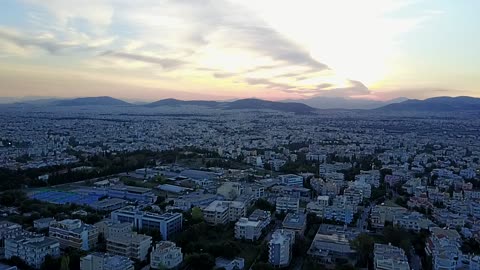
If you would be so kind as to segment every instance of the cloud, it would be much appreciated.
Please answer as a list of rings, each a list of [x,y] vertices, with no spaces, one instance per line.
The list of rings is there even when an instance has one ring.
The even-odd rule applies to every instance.
[[[38,48],[53,54],[59,54],[75,51],[85,51],[94,50],[112,43],[113,39],[97,39],[97,40],[86,38],[82,41],[70,40],[59,40],[55,38],[55,36],[49,33],[45,33],[41,35],[37,35],[29,36],[23,33],[13,30],[4,28],[0,28],[0,39],[23,49],[34,48]]]
[[[349,82],[350,86],[346,87],[335,88],[327,90],[326,91],[324,85],[320,85],[320,88],[316,88],[319,90],[319,94],[323,96],[334,97],[346,97],[365,96],[371,94],[371,91],[362,83],[358,81],[353,80],[349,80]]]
[[[269,89],[272,89],[279,90],[287,92],[290,89],[294,88],[294,87],[287,84],[273,82],[267,79],[263,78],[247,78],[246,77],[245,82],[251,85],[262,85]]]
[[[156,64],[161,66],[166,69],[172,69],[177,68],[186,64],[186,62],[178,59],[167,58],[163,58],[152,56],[148,56],[139,54],[120,52],[111,51],[107,51],[100,54],[100,56],[107,57],[111,57],[129,60],[142,62],[152,64]]]

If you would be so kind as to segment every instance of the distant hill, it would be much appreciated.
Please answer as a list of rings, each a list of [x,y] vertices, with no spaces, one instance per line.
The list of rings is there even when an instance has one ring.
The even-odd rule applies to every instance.
[[[319,96],[306,99],[285,100],[285,102],[293,102],[302,103],[315,108],[322,109],[347,109],[345,110],[354,109],[373,109],[385,106],[386,105],[394,103],[398,103],[407,100],[407,98],[398,98],[386,101],[381,101],[366,99],[360,99],[337,97],[331,97]]]
[[[310,113],[316,110],[316,109],[302,103],[292,102],[276,102],[250,98],[252,99],[243,99],[223,104],[225,109],[253,109],[257,110],[262,109],[267,109],[281,111],[285,112],[304,113]]]
[[[213,101],[193,100],[187,101],[170,98],[168,99],[164,99],[142,105],[148,107],[170,106],[178,106],[189,105],[200,106],[213,107],[217,107],[219,104],[219,102]]]
[[[396,112],[394,111],[403,112],[444,112],[467,111],[480,111],[480,98],[477,98],[462,96],[458,97],[439,97],[431,98],[423,100],[418,100],[412,99],[402,102],[394,104],[390,104],[377,109],[375,110],[390,112]]]
[[[51,105],[58,106],[120,106],[131,105],[131,104],[121,100],[106,96],[102,96],[98,97],[87,97],[71,99],[59,100],[53,101]]]
[[[286,112],[303,113],[308,113],[314,111],[315,109],[307,105],[301,103],[289,102],[276,102],[250,98],[252,99],[242,99],[229,102],[208,101],[198,100],[185,101],[181,100],[173,99],[165,99],[143,105],[143,106],[150,107],[170,106],[172,107],[190,105],[229,110],[236,109],[250,109],[252,110],[267,109]]]

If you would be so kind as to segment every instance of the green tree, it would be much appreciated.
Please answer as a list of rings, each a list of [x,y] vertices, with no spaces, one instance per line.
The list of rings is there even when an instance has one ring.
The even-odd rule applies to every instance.
[[[191,269],[198,270],[210,270],[215,266],[215,262],[214,257],[207,253],[194,253],[186,256],[185,260],[186,264],[190,266]]]
[[[68,255],[64,256],[62,256],[61,260],[60,269],[63,270],[70,270],[69,263],[70,265],[70,259]]]
[[[202,210],[198,207],[193,207],[192,210],[192,219],[196,222],[202,221],[203,219],[203,215]]]
[[[374,239],[372,237],[365,233],[361,233],[357,238],[353,240],[351,244],[354,250],[356,250],[358,257],[358,264],[363,267],[367,266],[369,259],[371,254],[373,254],[374,243]]]

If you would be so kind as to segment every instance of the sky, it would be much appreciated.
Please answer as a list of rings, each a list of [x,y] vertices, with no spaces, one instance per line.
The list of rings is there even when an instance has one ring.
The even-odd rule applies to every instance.
[[[241,0],[2,0],[0,4],[0,97],[58,97],[107,96],[133,100],[154,100],[164,98],[223,100],[227,99],[254,97],[272,100],[303,99],[317,96],[385,100],[401,97],[422,99],[435,96],[480,96],[480,1],[472,0]]]

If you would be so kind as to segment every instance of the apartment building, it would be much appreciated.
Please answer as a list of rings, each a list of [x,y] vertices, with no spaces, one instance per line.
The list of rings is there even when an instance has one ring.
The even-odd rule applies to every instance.
[[[60,245],[58,240],[40,235],[20,235],[15,237],[6,239],[5,242],[5,258],[10,259],[13,257],[18,257],[22,260],[28,265],[38,270],[44,261],[47,255],[54,257],[58,257],[60,254]]]
[[[95,226],[83,223],[80,219],[66,219],[64,220],[55,222],[50,225],[49,230],[49,236],[59,241],[61,248],[65,248],[69,247],[84,250],[88,250],[94,247],[98,241],[98,237],[99,231]]]
[[[242,217],[246,216],[246,208],[245,203],[237,201],[214,201],[202,210],[204,217],[205,221],[211,224],[225,224],[229,222],[236,221]]]
[[[24,235],[31,234],[23,229],[21,225],[12,222],[6,221],[1,221],[0,224],[0,258],[3,258],[5,254],[5,240],[9,238],[15,237],[19,235]]]
[[[449,229],[443,229],[438,227],[434,227],[430,229],[431,235],[428,240],[426,244],[425,250],[427,255],[432,257],[432,270],[453,270],[458,268],[461,266],[461,262],[462,254],[460,249],[461,243],[461,238],[457,231]]]
[[[181,231],[182,227],[183,217],[181,213],[167,213],[161,214],[150,212],[145,211],[141,211],[132,206],[127,206],[127,207],[111,212],[111,220],[116,221],[133,224],[133,227],[138,229],[159,230],[162,236],[165,240],[169,239],[175,234]]]
[[[94,225],[98,230],[100,235],[101,234],[106,239],[109,237],[111,229],[113,233],[127,233],[132,231],[132,224],[130,223],[123,223],[109,219],[104,219],[94,224]]]
[[[277,213],[286,212],[298,212],[299,208],[299,200],[298,198],[286,197],[278,197],[276,200],[276,211]]]
[[[134,263],[129,258],[122,256],[96,252],[83,257],[82,257],[80,261],[80,270],[134,270]]]
[[[347,261],[353,264],[355,263],[356,254],[355,250],[351,246],[351,242],[350,233],[345,231],[337,230],[327,230],[320,228],[312,242],[310,249],[308,250],[308,254],[312,256],[323,264],[328,265],[334,265],[340,261],[344,262]]]
[[[292,174],[288,174],[286,175],[281,175],[279,176],[281,184],[288,186],[304,187],[303,186],[303,177],[301,176],[296,175]]]
[[[129,233],[115,234],[111,234],[107,240],[107,252],[113,254],[131,258],[143,261],[147,259],[148,251],[152,243],[152,237],[142,234],[138,234],[134,232]]]
[[[393,246],[389,243],[388,245],[375,243],[374,248],[374,270],[410,270],[407,256],[405,254],[404,250],[398,247]]]
[[[150,267],[153,269],[171,269],[176,268],[182,263],[183,259],[183,254],[180,247],[177,247],[175,243],[168,241],[161,241],[154,246],[150,255]]]
[[[288,213],[284,219],[282,224],[282,228],[290,230],[295,232],[299,235],[303,235],[306,227],[306,214],[302,213]]]
[[[285,267],[289,265],[292,257],[292,247],[294,243],[295,239],[295,232],[288,230],[281,229],[275,231],[272,235],[272,239],[268,242],[269,252],[269,263],[276,267]]]
[[[402,228],[409,230],[419,231],[423,229],[425,229],[426,230],[435,225],[434,223],[427,218],[422,214],[417,212],[407,212],[405,213],[399,213],[394,215],[393,224]]]
[[[264,211],[257,209],[247,218],[243,217],[238,220],[235,225],[235,239],[242,239],[254,241],[260,238],[262,234],[263,229],[270,224],[271,219],[271,215],[268,211]]]

